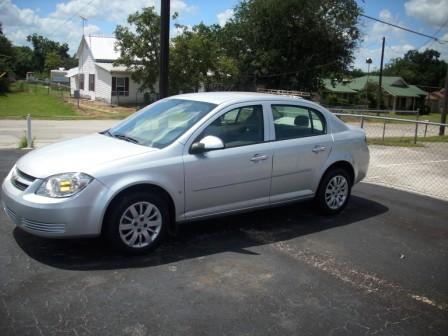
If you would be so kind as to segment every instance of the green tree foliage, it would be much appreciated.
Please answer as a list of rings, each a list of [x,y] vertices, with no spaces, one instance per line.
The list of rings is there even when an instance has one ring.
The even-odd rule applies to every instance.
[[[61,66],[68,62],[71,58],[68,53],[69,47],[67,43],[60,44],[59,42],[56,42],[37,34],[27,36],[27,41],[31,42],[33,49],[33,55],[35,68],[33,69],[37,72],[42,72],[46,70],[45,63],[46,65],[46,58],[48,57],[53,58],[49,61],[50,63],[54,62],[56,53],[60,57],[61,61]]]
[[[33,53],[32,49],[26,46],[14,46],[15,61],[14,64],[14,72],[18,78],[25,78],[27,72],[32,71],[35,69],[34,62]]]
[[[12,43],[7,39],[3,32],[1,22],[0,24],[0,94],[6,93],[9,89],[9,75],[12,71],[14,60],[14,52]]]
[[[234,18],[222,28],[216,25],[208,26],[200,23],[191,30],[184,29],[182,33],[173,39],[170,49],[170,91],[174,93],[180,91],[196,91],[202,84],[208,89],[254,89],[258,83],[271,88],[296,89],[310,90],[318,87],[320,83],[319,78],[329,73],[345,73],[353,58],[353,51],[357,44],[359,33],[356,23],[360,9],[355,0],[282,0],[245,0],[236,6]],[[122,56],[115,63],[122,64],[136,71],[131,76],[145,88],[153,89],[158,77],[160,44],[159,40],[160,28],[160,17],[155,13],[154,8],[150,7],[129,16],[128,21],[130,27],[117,26],[115,33]]]
[[[67,58],[63,60],[63,66],[67,69],[68,69],[79,66],[78,65],[78,59],[75,58],[75,55],[74,55],[71,57]]]
[[[353,59],[353,52],[359,38],[359,31],[356,25],[360,9],[355,0],[317,0],[313,1],[303,0],[245,0],[236,6],[234,18],[229,21],[223,29],[222,42],[228,56],[238,61],[238,67],[242,73],[240,85],[249,87],[259,83],[271,88],[296,89],[309,90],[319,86],[319,77],[330,72],[345,72]]]
[[[385,66],[384,73],[386,75],[397,76],[401,76],[409,83],[417,85],[439,87],[443,87],[446,73],[446,69],[447,63],[444,61],[439,59],[440,55],[438,51],[432,49],[428,49],[420,53],[418,50],[411,50],[406,53],[404,57],[393,59],[390,63]]]
[[[202,85],[208,90],[224,90],[232,88],[234,80],[238,73],[236,62],[231,58],[222,53],[218,40],[218,36],[220,29],[218,25],[207,26],[202,23],[195,26],[190,31],[185,27],[177,26],[184,31],[173,39],[170,51],[170,90],[172,93],[197,91]]]
[[[118,25],[114,33],[117,39],[117,48],[121,50],[121,54],[115,64],[122,64],[133,70],[132,78],[141,84],[141,88],[147,88],[154,91],[154,86],[158,78],[159,66],[160,42],[160,17],[155,11],[154,7],[149,7],[128,17],[128,22],[131,27]]]
[[[51,51],[46,55],[44,65],[44,71],[47,73],[54,69],[58,69],[58,68],[63,66],[63,60],[61,56],[56,52],[55,51]]]

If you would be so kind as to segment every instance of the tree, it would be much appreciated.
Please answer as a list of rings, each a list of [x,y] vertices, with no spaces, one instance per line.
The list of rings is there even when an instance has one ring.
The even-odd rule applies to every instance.
[[[46,59],[49,55],[53,59],[49,61],[50,63],[54,61],[56,53],[60,57],[62,65],[67,60],[71,58],[68,53],[69,47],[67,43],[60,44],[59,42],[56,42],[37,34],[27,36],[27,41],[31,42],[33,49],[33,55],[35,67],[34,71],[41,72],[45,71],[45,67]]]
[[[178,26],[178,28],[183,28],[183,32],[173,39],[170,54],[170,90],[172,93],[197,91],[201,86],[205,86],[206,90],[228,89],[232,87],[234,79],[238,72],[235,61],[224,54],[219,44],[217,37],[220,29],[218,25],[207,26],[202,23],[195,26],[190,30],[185,27]]]
[[[182,33],[173,39],[170,48],[170,91],[195,91],[202,85],[209,89],[253,89],[258,83],[273,88],[312,90],[320,86],[320,78],[326,74],[346,72],[353,58],[353,51],[357,44],[359,33],[356,23],[360,9],[355,0],[286,0],[282,1],[270,0],[245,0],[236,6],[234,18],[222,28],[216,25],[208,26],[200,23],[191,30],[183,29]],[[150,7],[129,16],[128,22],[131,27],[117,26],[115,33],[118,41],[117,46],[121,51],[121,55],[115,64],[122,64],[133,70],[132,78],[141,83],[142,88],[153,89],[158,77],[160,44],[159,40],[160,26],[160,17],[155,13],[154,8]]]
[[[350,78],[356,78],[361,77],[367,74],[362,70],[358,68],[353,68],[355,69],[351,69],[347,72],[344,74]]]
[[[14,60],[14,52],[12,43],[9,40],[3,33],[1,22],[0,24],[0,94],[6,93],[9,89],[9,75],[11,71],[12,73],[12,68]]]
[[[53,51],[51,51],[46,55],[45,60],[44,67],[44,71],[48,73],[52,70],[55,69],[57,69],[63,65],[63,61],[61,57],[57,52]]]
[[[443,87],[445,78],[447,62],[439,59],[440,55],[438,51],[431,49],[427,49],[421,53],[417,50],[410,50],[401,58],[396,58],[386,65],[384,71],[384,75],[402,76],[408,83],[424,86],[439,87]]]
[[[64,59],[63,60],[63,67],[67,69],[74,68],[72,67],[77,67],[79,63],[78,59],[73,55],[74,56]]]
[[[246,0],[236,6],[234,18],[227,23],[223,29],[222,42],[227,55],[238,61],[238,67],[242,74],[239,85],[243,87],[251,87],[260,84],[273,88],[311,90],[319,86],[319,78],[329,72],[345,72],[353,59],[353,52],[359,37],[359,31],[356,25],[360,9],[355,0],[318,0],[314,1],[300,0]]]
[[[15,61],[13,66],[13,70],[17,77],[21,78],[25,78],[28,71],[33,71],[35,67],[34,62],[33,56],[33,52],[30,47],[24,46],[14,46]]]
[[[117,47],[121,52],[120,56],[115,63],[124,65],[133,71],[131,77],[136,81],[141,84],[141,89],[146,88],[154,92],[154,85],[158,79],[160,46],[160,17],[155,11],[154,7],[143,8],[142,12],[137,12],[129,16],[127,21],[132,28],[118,25],[114,32],[117,39]]]

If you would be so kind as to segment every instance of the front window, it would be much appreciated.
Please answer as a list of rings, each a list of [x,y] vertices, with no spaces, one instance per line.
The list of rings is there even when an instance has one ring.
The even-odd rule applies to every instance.
[[[179,99],[169,99],[151,105],[141,110],[128,118],[113,128],[108,131],[111,136],[135,142],[139,144],[157,148],[162,148],[170,144],[211,111],[217,105],[209,103]]]
[[[226,148],[228,148],[256,144],[264,141],[263,112],[262,105],[255,105],[251,106],[248,106],[236,108],[229,111],[222,115],[209,125],[201,134],[200,138],[211,135],[218,137],[222,140]]]

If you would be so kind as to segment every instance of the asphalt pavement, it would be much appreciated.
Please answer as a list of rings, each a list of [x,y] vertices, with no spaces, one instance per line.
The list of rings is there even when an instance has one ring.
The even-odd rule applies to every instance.
[[[110,251],[101,239],[53,240],[34,237],[15,228],[1,211],[0,220],[0,335],[9,335],[448,335],[448,202],[374,185],[362,183],[354,188],[352,199],[344,212],[335,217],[319,216],[309,202],[235,216],[182,225],[177,237],[171,238],[151,255],[135,257],[125,257]],[[23,151],[0,150],[0,177],[1,181]]]

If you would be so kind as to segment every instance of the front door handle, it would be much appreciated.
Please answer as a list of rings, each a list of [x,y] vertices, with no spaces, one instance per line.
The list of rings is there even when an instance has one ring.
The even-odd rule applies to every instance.
[[[261,154],[255,154],[250,160],[250,161],[255,162],[259,162],[267,159],[268,158],[267,155]]]
[[[326,150],[326,147],[324,146],[316,146],[311,150],[315,153],[318,153]]]

